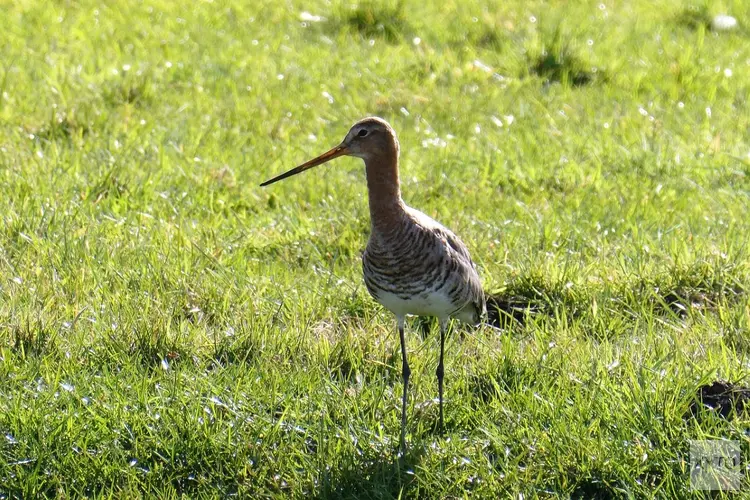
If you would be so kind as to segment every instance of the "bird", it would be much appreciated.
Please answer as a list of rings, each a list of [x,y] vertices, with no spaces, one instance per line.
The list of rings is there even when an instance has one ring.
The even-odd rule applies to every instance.
[[[407,401],[409,381],[411,372],[408,361],[404,329],[406,315],[437,317],[440,331],[440,353],[436,373],[438,384],[439,410],[439,432],[444,432],[443,396],[444,392],[444,343],[450,319],[454,318],[475,326],[486,316],[485,298],[479,275],[466,246],[454,233],[427,215],[406,205],[401,196],[399,173],[400,145],[394,130],[387,121],[378,117],[367,117],[355,122],[341,143],[323,154],[261,184],[266,186],[342,156],[360,157],[365,163],[370,219],[370,235],[361,260],[366,288],[372,297],[395,316],[399,335],[402,359],[402,393],[400,446],[402,453],[406,451]]]

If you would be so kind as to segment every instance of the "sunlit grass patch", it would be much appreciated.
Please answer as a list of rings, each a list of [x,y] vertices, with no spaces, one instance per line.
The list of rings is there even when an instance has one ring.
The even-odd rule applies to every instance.
[[[153,1],[143,4],[18,2],[4,8],[0,89],[0,497],[36,498],[41,496],[374,498],[611,497],[689,496],[688,439],[746,439],[747,414],[702,409],[694,419],[689,411],[701,389],[721,380],[747,386],[750,318],[747,246],[750,178],[746,14],[737,1],[699,7],[660,2],[464,2],[246,3]],[[396,128],[401,146],[401,188],[405,201],[450,227],[466,242],[486,286],[491,326],[452,325],[445,347],[445,436],[436,432],[438,335],[435,319],[408,318],[406,332],[411,369],[407,456],[398,458],[402,358],[394,317],[371,299],[362,281],[361,257],[370,229],[364,167],[351,157],[263,189],[258,183],[338,144],[356,118],[380,114]],[[720,12],[738,19],[735,32],[708,30],[706,22]]]

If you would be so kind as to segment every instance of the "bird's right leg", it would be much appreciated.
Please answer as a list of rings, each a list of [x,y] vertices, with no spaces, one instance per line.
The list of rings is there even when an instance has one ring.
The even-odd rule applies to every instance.
[[[409,379],[411,371],[408,364],[404,328],[405,318],[402,316],[398,316],[397,318],[402,354],[402,374],[403,382],[402,405],[401,432],[400,444],[402,453],[406,454],[406,442],[405,437],[406,433],[407,409],[407,392]]]
[[[444,382],[444,347],[446,332],[448,324],[448,319],[440,319],[440,350],[439,361],[436,372],[438,382],[439,398],[439,432],[444,433],[444,419],[443,404]]]

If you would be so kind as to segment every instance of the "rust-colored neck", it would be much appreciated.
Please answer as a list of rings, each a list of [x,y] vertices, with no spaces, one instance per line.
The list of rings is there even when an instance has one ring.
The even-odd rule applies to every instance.
[[[400,195],[398,163],[399,152],[397,142],[390,147],[379,151],[371,157],[365,158],[371,225],[373,233],[385,234],[394,230],[402,220],[404,212],[404,205]]]

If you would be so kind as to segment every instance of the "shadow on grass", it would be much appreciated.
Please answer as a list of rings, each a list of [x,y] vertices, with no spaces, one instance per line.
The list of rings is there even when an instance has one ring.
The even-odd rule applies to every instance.
[[[585,307],[587,298],[579,296],[564,280],[552,282],[544,276],[527,275],[518,277],[509,283],[502,292],[486,292],[487,323],[497,328],[509,328],[516,324],[523,325],[530,319],[536,315],[543,314],[549,316],[554,316],[559,312],[564,311],[567,318],[576,318]]]
[[[413,496],[409,493],[415,483],[416,477],[413,470],[420,462],[424,452],[420,449],[409,448],[405,456],[399,458],[394,454],[390,456],[382,456],[359,462],[352,461],[342,463],[338,469],[333,469],[320,487],[314,498],[321,499],[357,498],[380,499],[405,498]]]
[[[507,329],[515,324],[523,325],[530,316],[544,311],[544,307],[539,300],[527,297],[519,296],[504,296],[500,294],[494,294],[486,296],[487,318],[488,324],[497,328]]]

